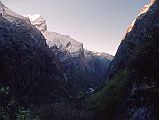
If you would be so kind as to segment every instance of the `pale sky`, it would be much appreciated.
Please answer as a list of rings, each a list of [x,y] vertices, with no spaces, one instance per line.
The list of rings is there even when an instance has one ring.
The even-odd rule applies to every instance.
[[[135,18],[143,6],[148,3],[149,0],[1,0],[5,5],[14,11],[22,15],[30,13],[31,14],[39,14],[44,17],[47,21],[49,31],[58,32],[58,33],[68,35],[73,38],[83,43],[85,48],[89,50],[102,52],[101,51],[109,53],[114,55],[126,31],[128,26]]]

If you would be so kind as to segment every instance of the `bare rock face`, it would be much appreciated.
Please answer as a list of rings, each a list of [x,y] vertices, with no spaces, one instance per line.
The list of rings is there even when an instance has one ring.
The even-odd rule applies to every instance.
[[[95,87],[96,85],[96,88],[101,86],[105,81],[106,75],[107,77],[107,71],[110,64],[113,59],[113,58],[114,57],[109,54],[103,52],[99,53],[100,52],[94,52],[86,50],[84,51],[85,59],[85,68],[88,75],[91,76],[89,79],[93,79],[94,80],[92,83],[92,85],[94,81],[94,85]]]
[[[23,17],[25,17],[30,19],[31,24],[33,24],[36,28],[42,32],[45,32],[47,29],[47,27],[45,19],[38,14],[33,15],[29,14],[28,14]]]
[[[15,20],[12,18],[16,17],[14,18],[19,18],[24,20],[29,23],[29,19],[24,17],[23,16],[16,13],[5,6],[3,5],[1,1],[0,2],[0,15],[2,16],[11,22]]]
[[[71,38],[67,35],[62,35],[55,32],[50,32],[47,30],[47,26],[46,21],[43,17],[37,14],[33,15],[29,14],[24,16],[27,17],[30,19],[31,23],[32,24],[39,30],[41,31],[46,39],[46,41],[48,45],[50,48],[55,46],[60,50],[63,52],[69,52],[72,58],[73,57],[80,57],[81,53],[81,52],[85,51],[83,49],[83,44]]]
[[[79,52],[82,51],[83,47],[83,44],[71,38],[67,35],[62,35],[55,32],[50,32],[47,30],[47,26],[46,21],[43,17],[37,14],[33,15],[29,14],[24,16],[24,17],[28,17],[30,19],[31,23],[32,24],[39,30],[42,32],[45,37],[47,41],[48,46],[50,47],[55,46],[59,48],[60,49],[66,50],[67,51],[71,53],[73,57],[73,54],[77,53],[81,53]]]

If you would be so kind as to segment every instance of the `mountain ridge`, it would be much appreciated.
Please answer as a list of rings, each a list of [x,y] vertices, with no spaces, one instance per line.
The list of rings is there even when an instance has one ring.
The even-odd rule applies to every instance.
[[[104,79],[106,76],[107,69],[109,65],[113,58],[113,56],[103,52],[99,53],[100,52],[94,52],[86,50],[83,46],[83,43],[79,42],[78,41],[71,38],[70,36],[66,35],[62,35],[58,33],[54,32],[51,32],[47,30],[47,26],[46,21],[43,17],[37,14],[33,15],[29,14],[24,16],[27,17],[28,17],[33,25],[38,29],[41,31],[45,38],[48,45],[52,51],[58,58],[63,65],[64,71],[64,75],[67,80],[69,79],[74,80],[81,81],[86,82],[86,86],[88,86],[87,89],[92,88],[96,89],[98,85],[98,87],[103,84]],[[79,86],[80,85],[82,84],[78,82]],[[85,81],[89,81],[90,82],[87,82]],[[83,87],[83,86],[84,85],[80,86]]]

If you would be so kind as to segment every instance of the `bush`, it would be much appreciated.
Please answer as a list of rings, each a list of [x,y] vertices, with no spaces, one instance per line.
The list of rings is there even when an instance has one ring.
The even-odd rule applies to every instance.
[[[14,96],[12,95],[11,90],[7,85],[7,87],[1,86],[0,89],[0,120],[32,120],[31,117],[31,111],[28,109],[22,107],[18,105],[18,103]]]
[[[10,120],[11,118],[15,119],[15,117],[16,117],[14,113],[15,113],[16,109],[16,103],[15,98],[11,95],[10,90],[10,89],[7,85],[7,87],[0,86],[0,119],[3,120]]]
[[[111,119],[115,116],[118,105],[122,100],[125,94],[126,86],[126,81],[127,71],[125,70],[123,70],[119,72],[113,77],[113,79],[108,81],[106,85],[102,90],[98,92],[93,95],[87,100],[90,108],[94,113],[95,115],[95,119],[98,120],[105,120],[106,118],[110,120]]]
[[[72,104],[58,103],[53,103],[55,104],[46,105],[36,106],[35,108],[35,105],[32,109],[34,113],[32,114],[38,115],[39,119],[40,120],[92,120],[92,115],[89,110],[88,112],[87,110],[83,108],[82,109],[74,108],[76,107]]]

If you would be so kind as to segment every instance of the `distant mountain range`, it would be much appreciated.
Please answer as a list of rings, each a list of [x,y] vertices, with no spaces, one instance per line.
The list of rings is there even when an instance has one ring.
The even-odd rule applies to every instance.
[[[41,31],[41,32],[44,36],[46,40],[47,44],[53,53],[54,54],[55,54],[62,64],[63,70],[64,70],[64,74],[66,81],[72,81],[72,80],[80,87],[81,87],[87,91],[91,88],[95,89],[103,84],[104,81],[106,77],[107,70],[111,61],[113,60],[113,56],[109,54],[102,52],[104,53],[92,52],[87,50],[83,48],[83,44],[71,38],[70,36],[66,35],[62,35],[58,33],[48,31],[47,28],[46,20],[41,16],[37,14],[33,15],[29,14],[24,16],[30,19],[32,25],[34,25],[37,29]]]

